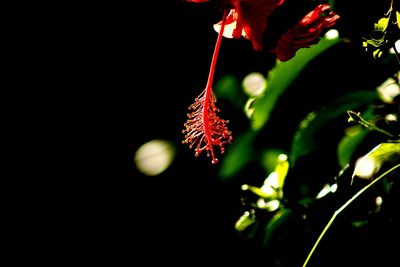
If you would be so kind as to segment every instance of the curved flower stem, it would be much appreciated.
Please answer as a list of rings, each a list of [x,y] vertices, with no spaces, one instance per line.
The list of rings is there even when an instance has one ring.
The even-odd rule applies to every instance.
[[[323,237],[334,221],[339,214],[346,208],[356,199],[373,185],[385,176],[396,169],[400,167],[400,164],[398,164],[393,167],[381,175],[369,184],[361,189],[356,194],[337,210],[336,210],[331,218],[323,230],[312,248],[305,261],[303,264],[303,267],[306,267],[310,259],[320,242]]]

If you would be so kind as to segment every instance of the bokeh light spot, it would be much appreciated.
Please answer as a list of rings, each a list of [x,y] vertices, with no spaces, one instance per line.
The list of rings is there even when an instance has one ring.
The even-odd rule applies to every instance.
[[[369,178],[374,174],[377,168],[375,160],[370,157],[366,156],[357,160],[353,177],[356,176],[360,178],[368,179]]]
[[[339,32],[335,29],[332,29],[328,30],[325,34],[325,38],[330,40],[335,39],[339,37]]]
[[[377,86],[377,91],[379,96],[383,102],[388,103],[392,103],[394,102],[394,98],[400,94],[400,87],[398,83],[392,78],[390,78],[388,79],[378,87]]]
[[[394,122],[398,120],[397,114],[388,114],[385,116],[385,120],[389,121]]]
[[[158,175],[166,170],[171,164],[175,156],[175,148],[171,142],[169,141],[159,139],[155,139],[142,145],[136,152],[134,157],[134,161],[138,170],[144,174],[148,176],[154,176]]]
[[[267,83],[265,78],[263,74],[256,72],[254,72],[249,74],[244,78],[242,83],[243,89],[246,94],[250,96],[257,96],[261,94],[265,91]]]
[[[377,196],[375,200],[375,203],[378,207],[382,205],[383,201],[382,197],[381,196]]]

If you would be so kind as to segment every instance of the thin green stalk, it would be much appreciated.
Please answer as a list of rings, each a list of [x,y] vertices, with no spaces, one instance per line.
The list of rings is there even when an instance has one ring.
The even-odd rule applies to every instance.
[[[303,267],[306,267],[310,259],[320,242],[322,238],[330,227],[338,215],[346,208],[356,199],[373,185],[385,176],[399,167],[400,167],[400,164],[398,164],[393,167],[381,175],[369,184],[360,190],[351,198],[343,205],[337,210],[336,210],[331,218],[328,223],[323,230],[312,248],[305,261],[303,264]]]
[[[363,118],[362,118],[360,114],[355,112],[351,110],[347,111],[347,112],[351,119],[367,128],[368,129],[374,130],[379,132],[392,138],[394,137],[394,135],[370,123]]]

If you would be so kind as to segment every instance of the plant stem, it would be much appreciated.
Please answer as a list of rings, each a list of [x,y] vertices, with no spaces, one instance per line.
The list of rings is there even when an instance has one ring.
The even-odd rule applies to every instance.
[[[394,135],[370,123],[363,118],[362,118],[360,114],[350,110],[347,112],[351,119],[369,129],[377,131],[388,136],[392,138],[394,137]]]
[[[303,264],[303,267],[306,267],[310,259],[320,242],[322,238],[330,227],[338,215],[346,208],[356,199],[373,185],[385,176],[399,167],[400,167],[400,164],[398,164],[393,167],[381,175],[369,184],[364,187],[360,190],[351,198],[343,205],[337,210],[336,210],[331,218],[323,230],[312,248],[305,261]]]

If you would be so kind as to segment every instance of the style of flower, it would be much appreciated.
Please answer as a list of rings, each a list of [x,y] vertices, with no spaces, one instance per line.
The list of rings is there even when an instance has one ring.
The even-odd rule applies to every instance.
[[[310,12],[301,20],[294,26],[281,36],[276,47],[272,52],[275,53],[280,61],[286,61],[294,57],[297,51],[301,48],[307,48],[314,44],[319,42],[319,37],[323,30],[332,26],[333,26],[340,17],[340,16],[331,11],[325,16],[323,14],[331,8],[328,4],[322,4],[317,6],[314,10]]]
[[[213,79],[217,60],[227,15],[227,11],[225,11],[223,17],[220,30],[214,51],[207,83],[206,87],[200,95],[196,98],[195,102],[188,109],[193,111],[187,115],[188,119],[184,125],[186,129],[182,131],[185,134],[183,143],[189,144],[189,148],[195,148],[195,156],[199,156],[205,150],[208,156],[211,156],[213,164],[217,164],[218,160],[213,149],[216,147],[220,149],[220,153],[223,154],[225,150],[224,145],[233,141],[232,134],[228,129],[227,125],[229,121],[221,119],[217,114],[221,111],[215,106],[216,98],[212,88]]]

